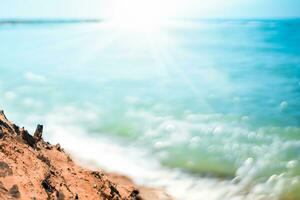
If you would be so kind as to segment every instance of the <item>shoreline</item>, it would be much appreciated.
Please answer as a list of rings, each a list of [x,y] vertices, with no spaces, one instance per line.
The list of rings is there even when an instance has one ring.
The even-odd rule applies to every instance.
[[[108,173],[100,169],[95,171],[78,166],[59,144],[52,145],[42,139],[43,125],[38,125],[34,135],[29,134],[27,130],[19,127],[8,120],[2,111],[0,111],[0,199],[98,199],[159,200],[171,200],[172,198],[162,189],[152,188],[136,185],[129,177],[114,173]]]

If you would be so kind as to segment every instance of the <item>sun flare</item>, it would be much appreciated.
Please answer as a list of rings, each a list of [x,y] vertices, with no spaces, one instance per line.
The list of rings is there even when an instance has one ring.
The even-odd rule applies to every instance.
[[[119,1],[114,1],[113,5],[111,5],[112,9],[112,12],[109,17],[115,26],[122,28],[134,30],[147,31],[158,29],[162,25],[164,20],[167,18],[168,13],[168,7],[166,3],[161,2],[157,1],[135,0],[123,1],[117,0]]]

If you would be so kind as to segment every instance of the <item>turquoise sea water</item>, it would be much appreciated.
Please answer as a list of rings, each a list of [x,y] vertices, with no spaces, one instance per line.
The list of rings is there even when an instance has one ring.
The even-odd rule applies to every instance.
[[[179,199],[184,199],[178,188],[185,184],[184,192],[191,190],[189,199],[252,199],[300,199],[300,20],[232,20],[176,21],[153,30],[120,29],[107,23],[62,25],[56,24],[30,25],[0,25],[0,104],[10,119],[31,129],[38,123],[45,124],[46,136],[49,140],[62,143],[71,152],[79,153],[85,148],[92,148],[83,157],[93,154],[90,159],[101,164],[101,159],[105,157],[100,150],[102,145],[107,145],[109,158],[105,162],[117,163],[114,169],[122,171],[123,165],[117,160],[129,151],[138,160],[157,162],[155,169],[163,170],[164,177],[153,175],[151,180],[158,176],[162,181],[154,185],[162,186]],[[126,171],[129,175],[137,173],[131,166]],[[142,157],[135,156],[136,152],[144,152]],[[138,182],[144,174],[134,177]],[[222,188],[220,192],[215,187]],[[207,188],[203,192],[200,188]]]

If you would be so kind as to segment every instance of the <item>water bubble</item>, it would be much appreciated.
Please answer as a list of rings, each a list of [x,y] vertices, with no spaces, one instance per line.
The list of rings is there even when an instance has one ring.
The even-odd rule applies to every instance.
[[[157,142],[155,142],[154,147],[158,149],[162,147],[163,147],[163,142],[159,141]]]
[[[155,148],[158,149],[164,148],[168,146],[169,146],[169,142],[159,141],[157,141],[154,145]]]
[[[296,167],[298,163],[298,161],[294,160],[290,161],[289,161],[286,166],[288,169],[291,169]]]
[[[175,126],[172,124],[168,124],[165,126],[165,130],[168,132],[173,132],[175,130]]]
[[[239,176],[237,176],[230,181],[234,184],[240,183],[239,182],[241,181],[241,177]]]
[[[279,173],[278,179],[282,179],[286,174],[287,173],[281,173],[280,175]]]
[[[251,157],[249,157],[249,159],[248,157],[244,163],[246,166],[250,166],[254,161],[255,160]]]
[[[285,110],[288,106],[288,102],[286,101],[282,101],[280,104],[280,108],[281,110]]]
[[[201,139],[199,136],[195,136],[191,138],[190,142],[193,143],[199,143]]]
[[[219,126],[215,127],[212,133],[215,134],[219,134],[223,132],[223,127],[222,126]]]
[[[273,184],[277,179],[277,175],[275,174],[271,176],[267,181],[268,184]]]
[[[262,185],[256,185],[255,187],[254,185],[253,191],[254,193],[259,194],[263,194],[265,191],[265,187]],[[259,199],[265,199],[263,195],[260,196],[263,197]]]

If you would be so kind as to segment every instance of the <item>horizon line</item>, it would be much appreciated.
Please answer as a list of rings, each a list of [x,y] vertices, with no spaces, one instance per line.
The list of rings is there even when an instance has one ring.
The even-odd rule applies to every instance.
[[[50,23],[97,23],[106,21],[110,21],[109,20],[108,18],[2,18],[4,19],[0,19],[0,24],[19,24]],[[293,17],[238,17],[240,18],[234,17],[209,17],[189,18],[183,18],[185,17],[179,18],[165,18],[165,20],[185,20],[189,21],[200,20],[300,20],[300,16],[297,16]]]

